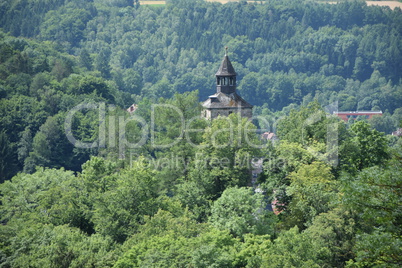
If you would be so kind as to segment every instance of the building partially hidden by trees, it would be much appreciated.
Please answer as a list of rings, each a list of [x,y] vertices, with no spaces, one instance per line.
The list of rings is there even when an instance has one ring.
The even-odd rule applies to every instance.
[[[375,115],[382,116],[382,111],[348,111],[340,112],[337,111],[332,113],[340,118],[346,122],[350,119],[357,119],[359,116],[364,118],[366,119],[370,119]]]
[[[210,96],[207,100],[203,102],[203,117],[209,119],[213,119],[219,116],[227,116],[233,113],[239,113],[241,117],[252,118],[252,110],[253,106],[247,102],[237,94],[236,89],[236,77],[237,75],[231,63],[227,54],[227,47],[226,52],[223,60],[216,74],[216,93]]]

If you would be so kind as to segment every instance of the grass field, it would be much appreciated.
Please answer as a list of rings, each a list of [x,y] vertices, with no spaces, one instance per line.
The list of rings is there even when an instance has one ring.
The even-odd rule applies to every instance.
[[[388,6],[392,9],[398,7],[402,9],[402,4],[401,2],[393,1],[366,1],[367,3],[367,5],[375,5],[384,6]]]
[[[140,5],[163,5],[167,3],[164,1],[140,1]]]
[[[140,1],[140,4],[143,5],[161,5],[166,4],[166,1],[154,1],[151,0],[147,1]],[[225,4],[229,2],[237,2],[240,0],[205,0],[208,2],[219,2],[223,4]],[[262,2],[257,0],[258,1],[247,1],[251,3],[258,2]]]
[[[373,5],[384,6],[388,6],[392,9],[398,7],[402,9],[402,2],[394,1],[366,1],[367,5],[371,6]],[[343,0],[338,1],[325,1],[319,0],[319,2],[325,2],[331,4],[335,4],[338,2],[343,2],[341,1]],[[349,0],[344,0],[342,1],[347,1]]]
[[[367,5],[371,5],[388,6],[392,9],[398,7],[402,9],[402,4],[401,2],[393,1],[366,1],[367,3]],[[140,1],[140,4],[143,5],[162,5],[166,4],[166,1]],[[238,0],[205,0],[208,2],[219,2],[223,4],[230,2],[238,2]],[[338,2],[334,1],[323,1],[321,2],[325,2],[333,4],[335,4]],[[251,3],[257,2],[261,2],[259,1],[247,1]]]

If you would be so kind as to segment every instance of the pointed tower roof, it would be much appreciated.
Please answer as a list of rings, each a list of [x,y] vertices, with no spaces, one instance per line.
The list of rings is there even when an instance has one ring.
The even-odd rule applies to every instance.
[[[226,52],[223,60],[216,74],[216,76],[235,76],[237,75],[231,63],[227,54],[227,46],[226,48]]]
[[[252,117],[252,110],[253,106],[247,102],[236,93],[236,73],[227,55],[227,46],[226,48],[226,52],[223,60],[216,74],[216,93],[208,98],[202,105],[204,109],[203,113],[203,117],[210,119],[214,119],[221,115],[222,116],[228,116],[233,113],[239,113],[243,117],[251,119]]]

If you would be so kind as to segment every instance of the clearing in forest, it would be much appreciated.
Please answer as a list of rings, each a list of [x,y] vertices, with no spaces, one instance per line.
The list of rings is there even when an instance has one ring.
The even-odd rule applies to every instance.
[[[388,6],[392,9],[396,9],[394,8],[398,7],[402,9],[402,4],[401,2],[393,1],[366,1],[367,3],[367,5],[375,5],[384,6]]]
[[[143,5],[161,5],[166,4],[166,1],[155,1],[150,0],[146,1],[140,1],[140,4]],[[225,4],[229,2],[239,2],[239,0],[206,0],[204,1],[211,2],[219,2],[223,4]],[[261,2],[265,2],[260,0],[255,0],[257,1],[246,1],[250,3]]]
[[[369,5],[388,6],[392,9],[398,7],[402,9],[402,4],[401,2],[393,1],[366,1],[368,6]],[[140,1],[141,6],[142,5],[162,5],[166,4],[166,1],[155,1],[149,0],[147,1]],[[239,2],[239,0],[206,0],[204,1],[211,2],[219,2],[223,4],[225,4],[229,2]],[[321,2],[325,2],[330,4],[334,4],[339,3],[336,1],[318,1]],[[246,1],[250,3],[261,2],[265,2],[256,0],[254,1]]]
[[[398,7],[402,9],[402,3],[397,1],[366,1],[367,5],[371,6],[374,5],[383,6],[387,6],[391,8],[392,9],[396,9],[394,8]],[[328,2],[325,3],[333,4],[336,4],[340,1],[330,1]],[[326,1],[319,1],[321,2],[325,2]]]

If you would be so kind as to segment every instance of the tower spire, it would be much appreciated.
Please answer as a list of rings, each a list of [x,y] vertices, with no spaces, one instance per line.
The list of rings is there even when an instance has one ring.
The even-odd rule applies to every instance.
[[[236,73],[231,63],[227,54],[228,48],[229,47],[225,47],[225,55],[219,68],[216,74],[217,88],[217,92],[221,92],[226,94],[230,94],[235,93],[236,89]]]
[[[210,119],[214,119],[221,115],[222,116],[228,116],[233,113],[239,113],[243,117],[252,119],[252,110],[253,106],[248,103],[243,99],[236,93],[236,77],[237,75],[233,66],[229,59],[228,55],[228,47],[225,47],[225,55],[216,74],[216,93],[210,96],[202,105],[204,109],[203,113],[203,117]]]

